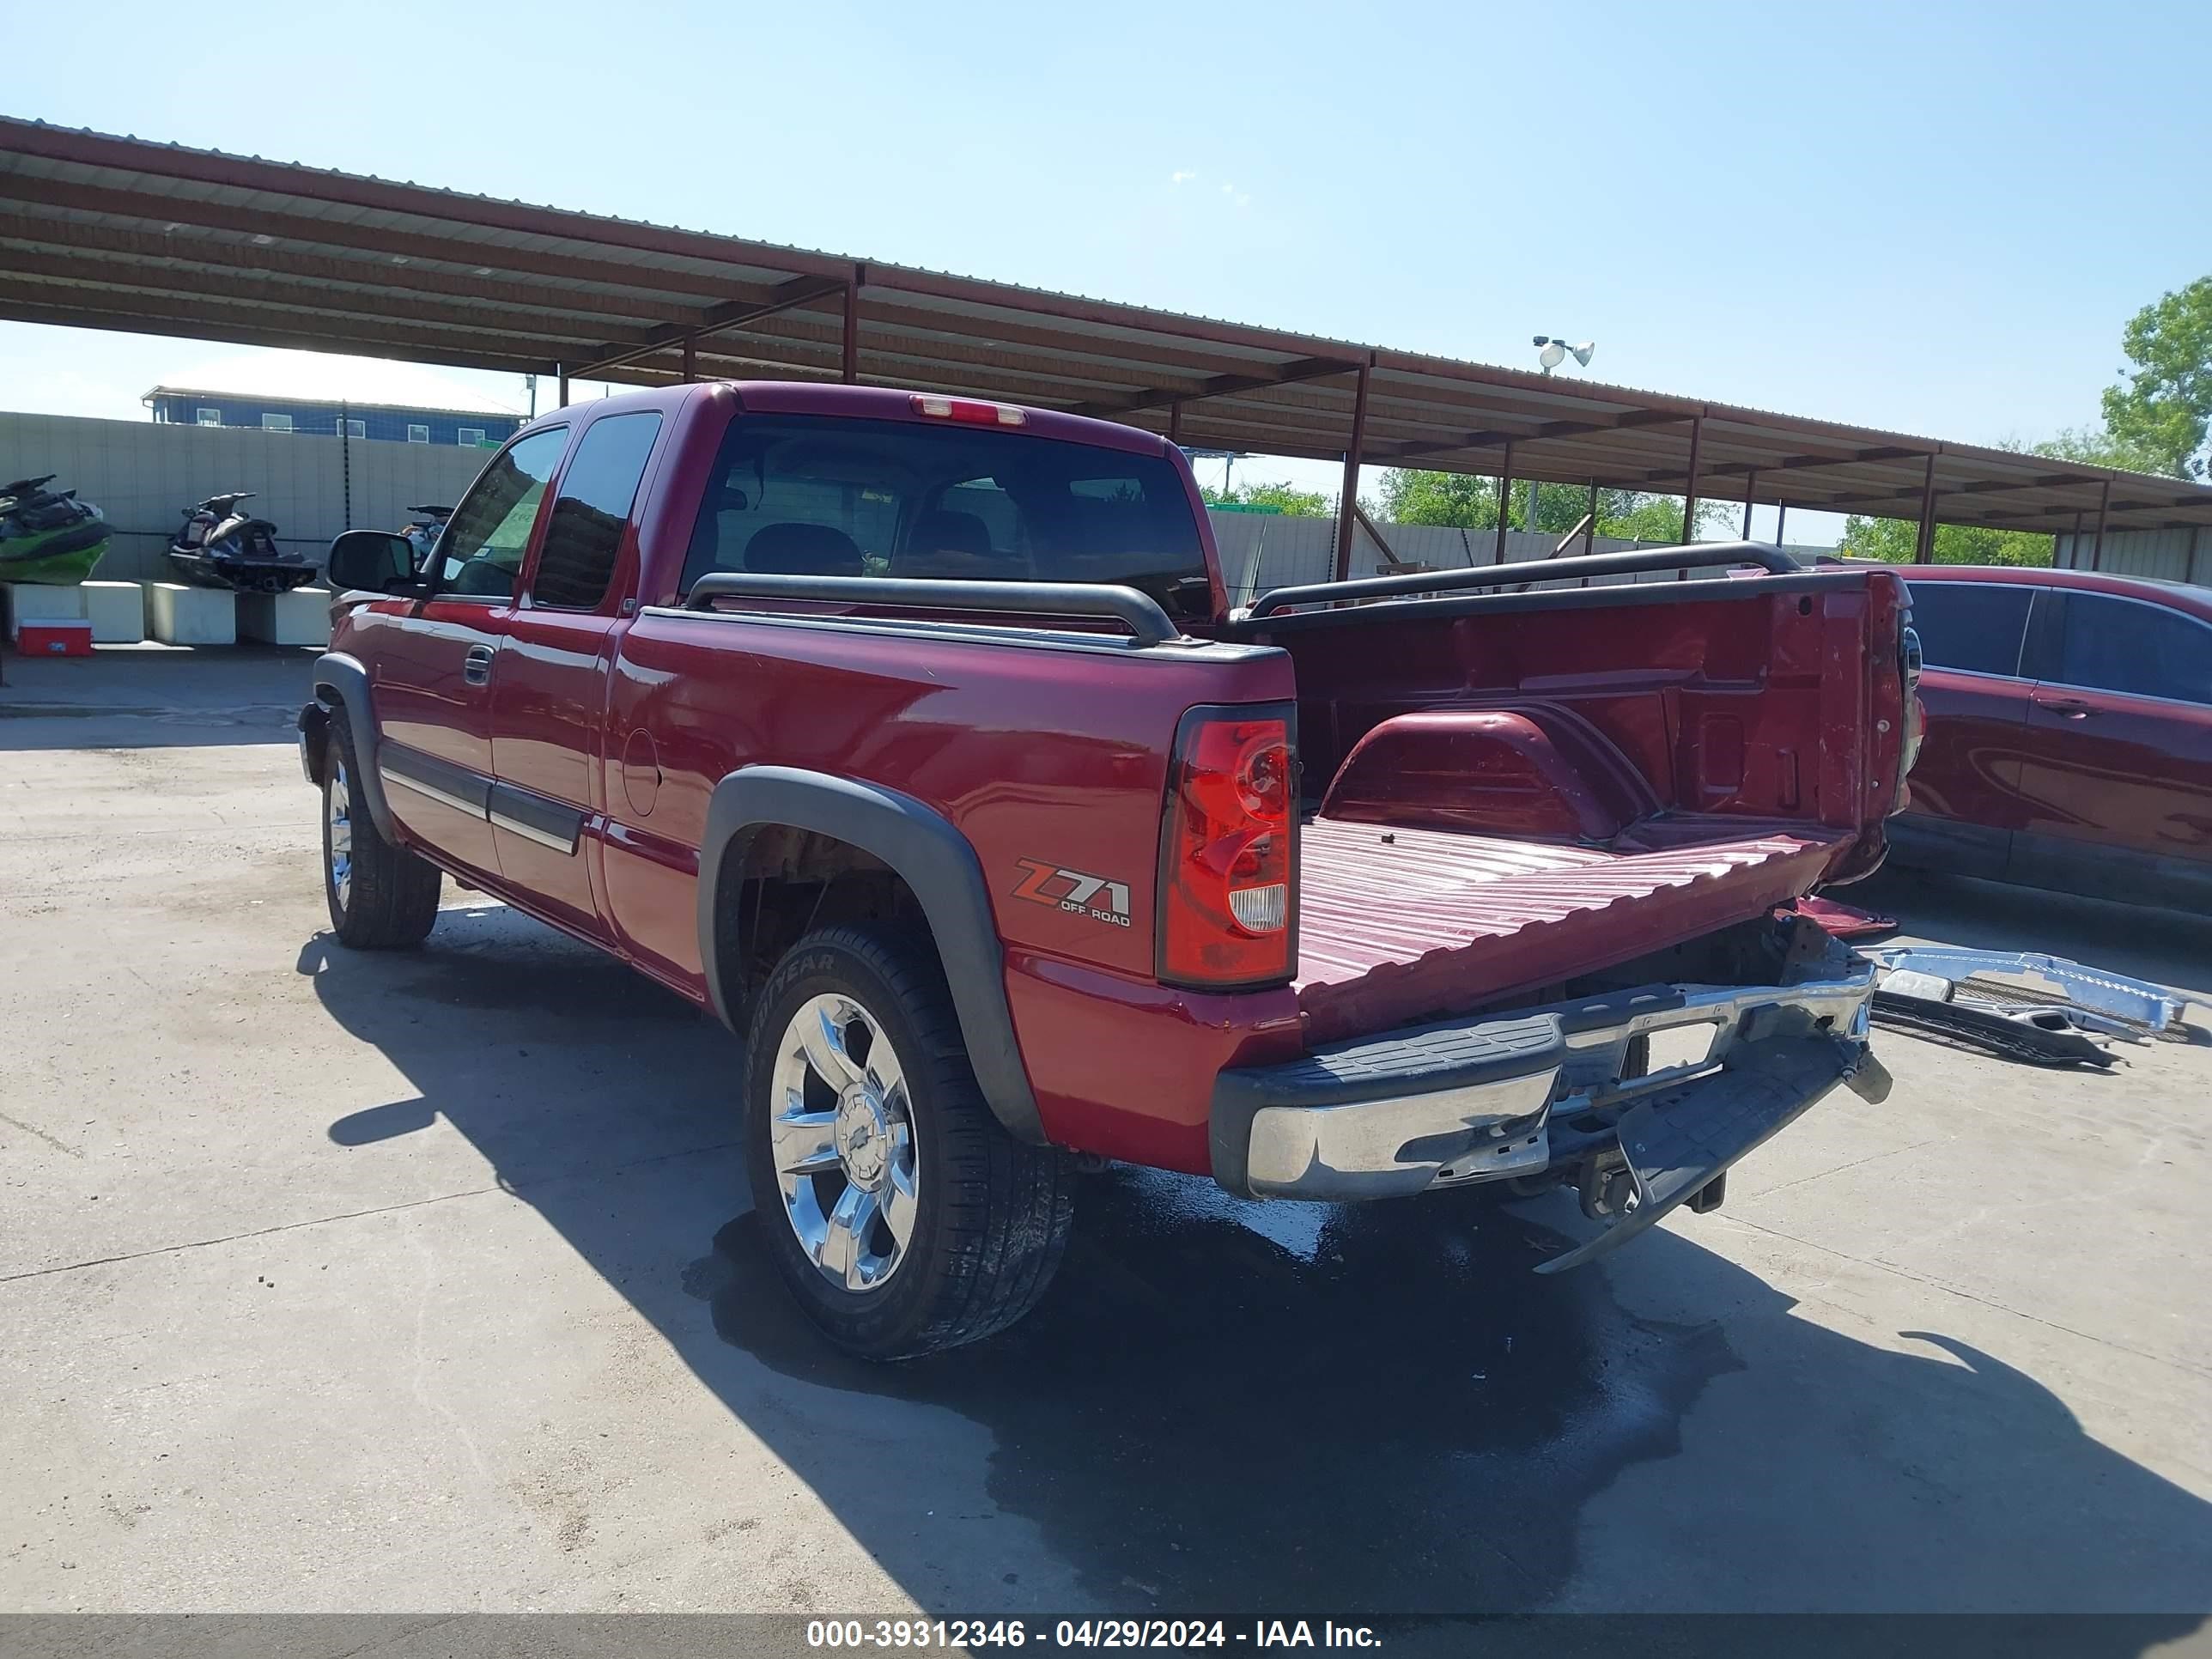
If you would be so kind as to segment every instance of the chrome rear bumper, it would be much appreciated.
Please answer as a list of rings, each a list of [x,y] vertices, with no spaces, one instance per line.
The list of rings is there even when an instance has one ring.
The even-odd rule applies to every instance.
[[[1493,1017],[1438,1023],[1325,1048],[1287,1065],[1223,1073],[1213,1092],[1212,1148],[1216,1180],[1240,1194],[1337,1201],[1408,1195],[1437,1188],[1532,1175],[1571,1164],[1619,1174],[1614,1232],[1641,1231],[1841,1083],[1879,1100],[1888,1081],[1867,1042],[1875,966],[1833,941],[1789,984],[1646,988]],[[1701,1052],[1638,1076],[1623,1076],[1637,1038],[1698,1025],[1712,1030]]]

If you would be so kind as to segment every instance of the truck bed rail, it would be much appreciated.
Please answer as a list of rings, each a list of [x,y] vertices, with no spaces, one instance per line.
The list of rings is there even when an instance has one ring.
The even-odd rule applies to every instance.
[[[1119,621],[1130,630],[1134,646],[1147,647],[1174,643],[1182,635],[1158,603],[1133,587],[1109,584],[977,580],[726,572],[705,574],[694,582],[684,604],[688,610],[713,610],[714,600],[725,599],[817,601],[961,611],[1011,612],[1041,617],[1097,617]]]
[[[1297,606],[1371,599],[1640,574],[1655,571],[1757,564],[1771,574],[1796,574],[1804,568],[1791,555],[1771,544],[1740,541],[1507,562],[1467,569],[1300,585],[1271,590],[1255,600],[1248,615],[1253,620]]]

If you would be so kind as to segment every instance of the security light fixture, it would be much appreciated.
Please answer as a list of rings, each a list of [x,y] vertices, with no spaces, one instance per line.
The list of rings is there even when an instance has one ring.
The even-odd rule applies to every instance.
[[[1547,376],[1564,362],[1571,353],[1579,366],[1587,367],[1594,355],[1595,343],[1586,342],[1571,345],[1561,338],[1537,334],[1532,342],[1539,349],[1539,362]]]

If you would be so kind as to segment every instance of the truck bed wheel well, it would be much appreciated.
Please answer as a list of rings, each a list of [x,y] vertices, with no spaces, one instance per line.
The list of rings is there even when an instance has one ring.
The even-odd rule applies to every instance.
[[[1000,1123],[1018,1140],[1041,1146],[1048,1141],[1024,1062],[1007,995],[1005,953],[981,860],[963,834],[927,803],[878,784],[803,769],[763,763],[742,768],[714,787],[701,839],[696,923],[708,999],[719,1018],[743,1031],[744,1003],[759,985],[757,963],[774,960],[768,946],[827,922],[912,918],[943,968],[974,1073]]]
[[[841,924],[881,921],[898,924],[935,947],[920,899],[899,874],[867,851],[818,831],[766,825],[727,850],[724,878],[718,887],[714,942],[726,984],[740,991],[740,1007],[747,1009],[790,945],[813,929]]]

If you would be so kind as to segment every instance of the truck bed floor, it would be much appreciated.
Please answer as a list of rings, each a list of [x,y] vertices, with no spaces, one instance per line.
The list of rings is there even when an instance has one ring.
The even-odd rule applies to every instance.
[[[1316,818],[1302,830],[1297,994],[1312,1042],[1370,1033],[1413,1019],[1464,1009],[1643,955],[1758,915],[1810,890],[1839,840],[1796,824],[1787,833],[1747,834],[1759,825],[1713,819],[1708,825],[1674,823],[1662,850],[1620,852]]]

